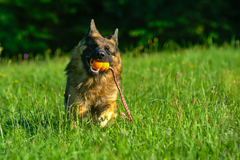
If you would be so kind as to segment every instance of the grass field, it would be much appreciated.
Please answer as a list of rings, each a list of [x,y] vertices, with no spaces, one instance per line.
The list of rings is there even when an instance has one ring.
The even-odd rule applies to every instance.
[[[144,55],[140,57],[133,57],[130,53],[122,55],[123,65],[123,80],[121,85],[123,93],[133,118],[133,124],[119,116],[113,125],[101,129],[96,125],[88,125],[84,124],[74,130],[70,130],[70,123],[66,118],[64,111],[63,98],[66,77],[64,73],[64,69],[70,58],[57,58],[47,61],[25,61],[21,62],[1,61],[0,67],[0,159],[120,159],[217,159],[240,159],[240,50],[229,48],[215,48],[203,49],[197,47],[176,52],[164,52],[157,54]],[[119,111],[125,112],[119,97]]]

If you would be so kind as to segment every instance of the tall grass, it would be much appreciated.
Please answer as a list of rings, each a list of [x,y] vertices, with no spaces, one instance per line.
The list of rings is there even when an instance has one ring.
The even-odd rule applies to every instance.
[[[172,51],[133,57],[131,53],[122,54],[123,66],[122,82],[121,86],[124,96],[133,117],[133,124],[119,116],[114,124],[105,128],[101,129],[96,125],[79,124],[76,130],[71,130],[70,122],[66,118],[64,111],[63,98],[66,78],[64,74],[64,69],[69,60],[68,58],[59,58],[47,61],[24,61],[19,63],[1,62],[0,67],[0,153],[0,159],[129,159],[240,159],[240,87],[240,51],[230,48],[213,48],[206,49],[196,48],[186,49],[178,52]],[[124,111],[119,97],[119,111]]]

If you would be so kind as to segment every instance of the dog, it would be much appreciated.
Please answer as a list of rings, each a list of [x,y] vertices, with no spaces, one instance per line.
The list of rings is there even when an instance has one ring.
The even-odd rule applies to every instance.
[[[113,34],[108,37],[103,37],[98,31],[96,27],[93,19],[92,19],[87,33],[84,37],[74,49],[72,52],[72,57],[65,70],[66,71],[67,79],[64,102],[65,106],[65,110],[67,115],[76,121],[77,120],[84,121],[89,119],[94,123],[100,124],[100,127],[105,127],[110,121],[114,122],[117,116],[117,106],[116,102],[118,95],[118,90],[115,84],[113,76],[111,70],[96,70],[92,68],[90,64],[90,60],[95,60],[105,62],[109,62],[110,66],[115,70],[117,81],[121,82],[122,63],[118,46],[118,29],[115,30]]]

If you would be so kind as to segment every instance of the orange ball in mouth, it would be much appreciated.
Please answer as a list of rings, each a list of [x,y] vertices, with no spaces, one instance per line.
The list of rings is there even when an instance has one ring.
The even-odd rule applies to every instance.
[[[110,65],[109,66],[109,62],[103,62],[91,59],[90,62],[91,67],[96,70],[108,70]]]

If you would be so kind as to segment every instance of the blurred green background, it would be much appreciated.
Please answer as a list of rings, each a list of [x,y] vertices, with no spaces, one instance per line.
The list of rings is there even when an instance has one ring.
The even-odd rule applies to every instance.
[[[198,0],[194,1],[190,0],[117,0],[70,0],[66,1],[60,0],[0,0],[0,40],[2,52],[0,50],[1,57],[11,57],[26,53],[33,55],[43,54],[47,49],[51,55],[59,48],[64,52],[70,52],[78,43],[86,33],[91,19],[95,19],[96,26],[103,36],[108,36],[117,28],[119,28],[120,50],[130,50],[137,47],[149,45],[154,42],[158,44],[158,49],[171,46],[174,48],[181,47],[188,47],[197,44],[205,44],[210,45],[214,43],[221,45],[225,42],[229,43],[236,39],[240,39],[240,0]]]

